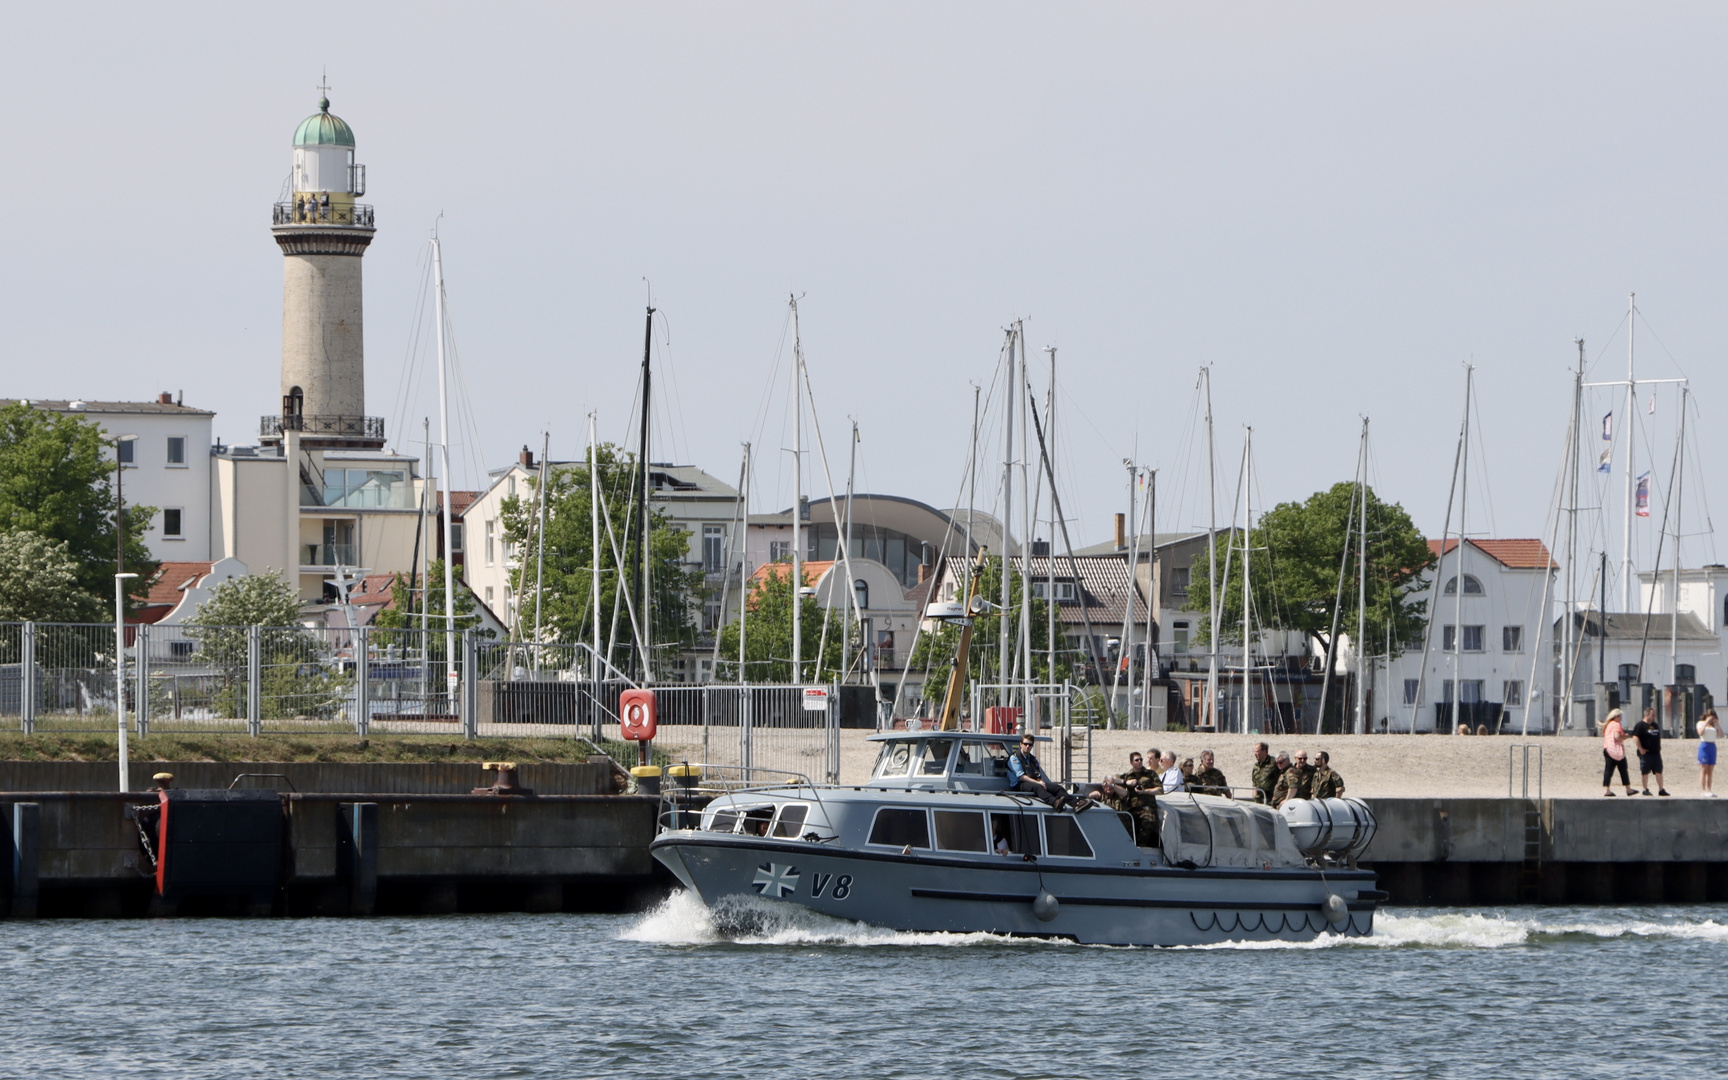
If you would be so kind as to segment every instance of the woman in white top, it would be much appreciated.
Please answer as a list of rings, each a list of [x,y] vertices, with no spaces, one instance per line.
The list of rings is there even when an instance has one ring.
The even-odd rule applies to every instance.
[[[1718,741],[1721,737],[1721,726],[1714,709],[1708,709],[1698,724],[1697,730],[1699,745],[1697,752],[1697,761],[1700,767],[1700,780],[1703,797],[1710,798],[1717,797],[1712,789],[1713,775],[1717,757]]]

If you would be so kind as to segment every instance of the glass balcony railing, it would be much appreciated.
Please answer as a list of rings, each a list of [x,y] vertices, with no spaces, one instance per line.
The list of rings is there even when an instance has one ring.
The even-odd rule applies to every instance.
[[[362,228],[375,228],[374,206],[358,203],[325,205],[299,201],[274,204],[272,211],[272,224],[276,226],[298,225],[343,226]]]

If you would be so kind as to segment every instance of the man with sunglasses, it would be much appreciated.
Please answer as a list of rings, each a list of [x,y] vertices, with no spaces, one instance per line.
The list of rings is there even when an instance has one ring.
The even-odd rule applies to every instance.
[[[1018,750],[1009,756],[1008,763],[1010,790],[1025,792],[1059,810],[1067,806],[1077,811],[1092,804],[1090,800],[1069,793],[1058,783],[1047,778],[1033,750],[1035,738],[1030,733],[1021,737]]]

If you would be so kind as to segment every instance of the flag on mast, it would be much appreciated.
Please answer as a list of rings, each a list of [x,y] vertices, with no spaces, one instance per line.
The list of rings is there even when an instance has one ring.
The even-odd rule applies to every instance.
[[[1612,411],[1604,415],[1602,422],[1602,437],[1603,441],[1611,442],[1613,437],[1612,434]]]
[[[1649,502],[1649,481],[1650,473],[1647,471],[1638,478],[1636,486],[1635,503],[1635,514],[1640,517],[1650,517]]]
[[[1611,472],[1611,463],[1612,447],[1603,449],[1599,458],[1598,471],[1603,474],[1607,474]]]
[[[1651,415],[1655,414],[1656,401],[1653,393],[1648,402],[1647,412]]]

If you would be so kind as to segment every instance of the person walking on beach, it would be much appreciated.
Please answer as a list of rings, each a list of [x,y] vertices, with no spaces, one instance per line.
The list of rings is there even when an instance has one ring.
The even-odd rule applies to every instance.
[[[1623,728],[1621,710],[1615,707],[1606,716],[1603,731],[1603,753],[1604,763],[1603,778],[1604,796],[1614,797],[1611,787],[1612,774],[1617,770],[1622,784],[1628,797],[1633,795],[1626,764],[1624,742],[1630,737]]]
[[[1721,737],[1721,726],[1714,709],[1707,709],[1697,727],[1699,742],[1697,753],[1697,761],[1700,767],[1700,782],[1702,795],[1706,798],[1716,798],[1713,788],[1713,772],[1717,758],[1718,742]]]
[[[1668,796],[1663,779],[1663,763],[1661,749],[1662,732],[1656,717],[1655,708],[1646,708],[1639,722],[1632,729],[1632,736],[1637,740],[1639,768],[1643,795],[1652,795],[1649,786],[1651,775],[1655,776],[1659,796]]]

